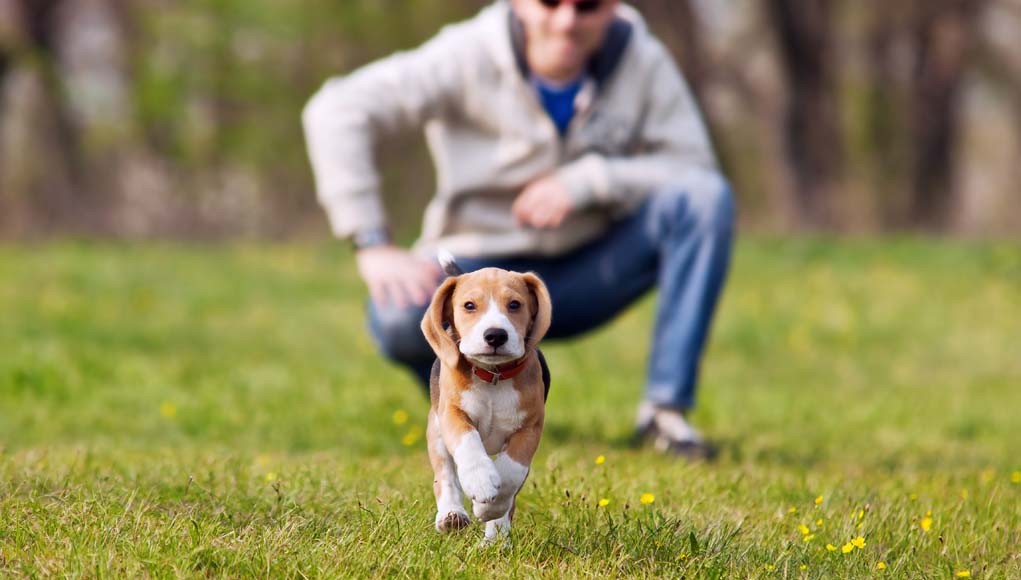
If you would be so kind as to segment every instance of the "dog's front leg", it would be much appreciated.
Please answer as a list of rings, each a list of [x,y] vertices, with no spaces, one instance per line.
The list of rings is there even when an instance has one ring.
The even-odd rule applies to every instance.
[[[522,487],[530,470],[530,465],[540,440],[542,428],[542,420],[540,416],[534,423],[517,431],[510,436],[504,450],[496,458],[494,463],[501,477],[500,491],[495,501],[485,505],[473,504],[473,510],[477,517],[487,522],[485,536],[486,542],[492,542],[499,536],[509,536],[514,510],[516,496]]]
[[[486,503],[492,502],[498,495],[501,485],[501,479],[496,467],[486,452],[479,433],[462,410],[455,408],[447,409],[442,422],[442,437],[454,460],[459,481],[464,492],[475,502]]]
[[[462,491],[457,479],[455,464],[442,439],[439,419],[435,411],[430,411],[428,421],[427,436],[429,457],[434,471],[434,493],[436,501],[437,511],[435,519],[435,526],[439,532],[444,533],[463,528],[468,526],[470,522],[469,516],[463,507]]]

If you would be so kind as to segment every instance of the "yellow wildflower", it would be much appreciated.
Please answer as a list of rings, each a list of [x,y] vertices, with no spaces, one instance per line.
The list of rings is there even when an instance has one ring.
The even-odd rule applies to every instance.
[[[167,401],[160,404],[160,414],[164,417],[170,419],[175,417],[177,413],[177,408],[175,404],[171,402]]]
[[[815,536],[815,534],[808,534],[803,537],[803,541],[805,542],[809,542],[813,540]]]
[[[824,501],[824,497],[821,495],[819,495],[819,496],[815,498],[815,503],[816,505],[820,505]]]
[[[955,576],[961,578],[966,578],[970,577],[970,571],[968,570],[960,570],[955,573]]]
[[[883,561],[879,561],[876,566],[877,570],[883,570],[887,568],[887,566]]]
[[[865,513],[864,509],[862,509],[859,511],[858,518],[859,520],[863,519],[865,515]]]
[[[268,472],[265,477],[267,482],[272,482],[276,480],[278,475],[274,472]]]
[[[405,424],[409,420],[409,416],[408,412],[402,409],[399,409],[394,412],[392,416],[392,420],[395,425],[401,425]]]
[[[640,498],[640,503],[647,505],[652,504],[655,500],[655,496],[651,493],[643,493]]]
[[[605,507],[609,505],[610,504],[610,500],[606,498],[603,498],[599,500],[598,505],[600,507]]]
[[[1011,482],[1014,484],[1021,484],[1021,471],[1014,471],[1011,475]]]
[[[788,513],[792,514],[797,513],[797,508],[795,507],[791,507],[788,509]]]
[[[960,493],[962,500],[967,500],[968,498],[968,490],[966,489],[962,489]]]
[[[775,569],[775,566],[771,564],[767,564],[766,563],[765,568],[767,571],[771,571]]]
[[[824,519],[822,518],[818,518],[815,523],[817,527],[822,527],[824,523]]]
[[[804,571],[806,571],[808,566],[803,564],[799,566],[799,570]]]
[[[837,547],[832,544],[827,544],[826,546],[826,550],[832,552],[837,550]]]
[[[851,542],[847,542],[849,543],[844,544],[841,548],[842,553],[846,554],[851,552],[854,548],[854,546]]]
[[[807,535],[810,533],[810,529],[805,525],[804,524],[800,524],[796,527],[802,535]]]
[[[412,426],[408,431],[402,438],[402,444],[406,446],[411,446],[415,444],[418,440],[421,434],[421,429],[416,426]]]
[[[926,517],[921,520],[920,525],[921,529],[925,532],[928,532],[931,528],[933,521],[931,517]]]
[[[856,548],[862,549],[866,546],[866,542],[864,536],[859,536],[850,541]]]
[[[605,461],[606,459],[604,455],[600,455],[596,457],[595,462],[596,465],[601,465],[606,462]]]

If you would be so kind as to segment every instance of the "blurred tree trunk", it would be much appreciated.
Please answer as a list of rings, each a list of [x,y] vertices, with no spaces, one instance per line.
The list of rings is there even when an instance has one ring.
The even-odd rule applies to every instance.
[[[840,129],[840,113],[834,79],[837,69],[835,30],[833,19],[834,2],[830,0],[769,0],[769,13],[777,33],[781,59],[789,90],[785,124],[788,161],[792,169],[801,221],[810,228],[833,227],[837,222],[832,212],[833,198],[838,194],[843,164],[842,133]]]
[[[42,75],[46,92],[45,107],[49,117],[53,121],[56,132],[56,149],[51,152],[51,161],[64,167],[73,187],[81,187],[83,172],[80,141],[71,112],[68,107],[66,92],[62,83],[58,57],[58,40],[56,16],[58,9],[64,5],[64,0],[24,0],[26,5],[25,10],[28,15],[34,44],[41,58]],[[73,192],[65,192],[61,197],[67,200],[74,198]],[[73,207],[66,207],[62,213],[73,211]]]
[[[912,166],[912,183],[907,226],[941,231],[952,224],[951,214],[955,204],[956,154],[961,128],[963,79],[975,41],[977,25],[985,0],[916,0],[914,4],[917,57],[912,94],[913,104],[910,110],[915,157]]]
[[[984,79],[990,81],[1000,95],[1004,96],[1013,112],[1011,116],[1017,143],[1021,144],[1021,53],[1017,49],[1017,40],[1015,35],[1002,34],[998,35],[977,36],[976,40],[975,53],[973,59],[980,70]],[[1012,31],[1021,30],[1021,0],[1014,0],[1013,4],[988,5],[989,13],[984,13],[983,17],[996,17],[1007,20],[1006,30]]]
[[[908,179],[910,160],[909,116],[910,106],[909,84],[910,76],[903,70],[901,54],[906,45],[904,33],[910,22],[910,15],[903,5],[893,5],[887,0],[871,0],[865,51],[868,83],[865,118],[865,144],[871,188],[879,224],[884,228],[896,226],[899,220],[896,216],[905,214],[910,188]]]
[[[115,211],[122,200],[121,183],[127,164],[141,148],[135,123],[129,71],[130,57],[125,39],[125,24],[121,19],[126,13],[119,8],[120,0],[63,0],[55,16],[56,38],[55,57],[60,76],[63,104],[78,133],[77,156],[89,171],[78,180],[77,211],[84,216],[83,225],[91,231],[118,231],[118,223],[113,223]]]
[[[6,34],[4,98],[0,112],[0,125],[4,130],[5,145],[0,152],[0,184],[9,203],[20,207],[18,218],[35,222],[44,229],[54,229],[75,219],[73,192],[81,174],[81,161],[78,155],[78,140],[73,121],[64,103],[60,74],[56,61],[57,39],[56,15],[63,0],[9,0],[4,5],[4,15],[17,21],[6,30],[15,32]],[[32,229],[30,224],[6,224],[16,230]]]
[[[137,189],[129,183],[132,170],[147,151],[139,136],[131,89],[131,61],[127,39],[129,12],[125,0],[1,0],[9,10],[0,12],[18,15],[19,22],[13,26],[19,40],[14,50],[0,52],[10,56],[7,69],[16,79],[12,101],[0,107],[0,126],[15,125],[5,151],[0,151],[0,184],[12,205],[20,206],[20,222],[13,227],[19,230],[57,230],[118,232],[121,228],[114,218],[124,197]]]
[[[19,33],[15,23],[21,21],[21,15],[17,10],[17,6],[11,0],[0,0],[0,226],[3,226],[3,217],[9,213],[7,200],[3,190],[4,178],[4,123],[6,96],[6,83],[13,61],[15,46],[18,41]]]

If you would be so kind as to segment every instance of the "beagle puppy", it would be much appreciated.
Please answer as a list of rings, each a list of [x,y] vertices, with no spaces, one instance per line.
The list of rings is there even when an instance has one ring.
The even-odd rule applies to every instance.
[[[475,516],[486,523],[485,542],[509,535],[517,494],[523,486],[540,439],[544,422],[544,406],[550,383],[548,367],[537,345],[549,328],[551,320],[551,301],[545,284],[533,273],[517,273],[491,267],[464,275],[448,253],[439,258],[448,277],[437,290],[422,320],[422,332],[437,355],[430,379],[431,408],[428,418],[427,437],[429,457],[434,471],[434,493],[437,505],[435,525],[440,533],[467,527],[470,519],[463,505],[462,491],[470,498]]]

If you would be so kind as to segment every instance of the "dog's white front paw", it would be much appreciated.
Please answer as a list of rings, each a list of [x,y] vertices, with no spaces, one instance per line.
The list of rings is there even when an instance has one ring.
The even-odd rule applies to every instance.
[[[462,529],[466,527],[471,523],[468,514],[461,508],[454,508],[448,511],[443,509],[437,512],[435,523],[438,532],[445,533]]]
[[[489,503],[495,499],[499,492],[501,481],[499,473],[491,460],[487,457],[482,461],[466,466],[459,470],[459,479],[464,491],[473,502]]]

